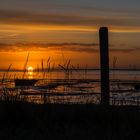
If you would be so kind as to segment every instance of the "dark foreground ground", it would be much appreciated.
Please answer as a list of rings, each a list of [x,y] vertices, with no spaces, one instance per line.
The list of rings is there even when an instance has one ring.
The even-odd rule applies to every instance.
[[[0,140],[60,140],[99,140],[97,139],[106,140],[128,140],[133,139],[140,140],[140,107],[111,107],[105,108],[100,106],[90,105],[48,105],[50,104],[42,105],[38,105],[26,103],[14,102],[0,102]]]

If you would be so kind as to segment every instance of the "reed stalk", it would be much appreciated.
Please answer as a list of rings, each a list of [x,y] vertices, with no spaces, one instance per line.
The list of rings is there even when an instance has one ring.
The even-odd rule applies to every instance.
[[[4,81],[8,76],[8,74],[11,68],[12,64],[11,63],[6,71],[3,75],[2,80],[2,84]]]
[[[24,65],[24,69],[22,70],[24,70],[23,74],[22,79],[24,79],[27,69],[27,65],[29,60],[29,52],[28,54]]]

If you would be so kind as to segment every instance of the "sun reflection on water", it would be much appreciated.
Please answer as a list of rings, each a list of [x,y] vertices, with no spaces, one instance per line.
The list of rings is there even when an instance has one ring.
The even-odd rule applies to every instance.
[[[30,66],[30,67],[27,68],[28,75],[28,79],[33,79],[33,74],[34,68]]]

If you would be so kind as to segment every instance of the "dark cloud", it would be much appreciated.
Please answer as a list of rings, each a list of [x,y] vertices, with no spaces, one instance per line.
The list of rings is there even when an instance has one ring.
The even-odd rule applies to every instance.
[[[51,43],[47,44],[39,43],[21,43],[11,44],[7,44],[1,43],[0,46],[0,52],[8,52],[6,51],[15,52],[30,51],[48,51],[49,49],[52,50],[57,50],[72,51],[86,51],[84,52],[94,51],[95,53],[96,49],[94,48],[97,48],[98,44],[94,43],[90,44],[78,43]]]
[[[58,9],[56,8],[61,9],[59,8],[66,9],[74,9],[78,11],[79,10],[85,11],[87,12],[89,11],[93,13],[97,13],[95,12],[102,13],[102,12],[105,13],[117,14],[116,13],[123,15],[121,14],[128,15],[133,14],[134,16],[138,15],[136,16],[140,15],[138,14],[140,11],[139,9],[127,9],[125,8],[121,9],[123,8],[113,7],[114,8],[110,7],[105,7],[101,6],[101,7],[94,5],[96,6],[91,5],[87,5],[71,4],[62,4],[62,3],[60,4],[56,3],[58,4],[54,3],[49,3],[50,9],[53,8]]]
[[[125,26],[140,26],[140,21],[137,20],[137,22],[132,21],[131,17],[127,17],[123,18],[119,17],[120,18],[112,17],[105,17],[95,16],[91,17],[79,15],[71,15],[63,13],[59,14],[55,13],[54,14],[50,13],[43,13],[28,12],[22,11],[4,10],[0,10],[0,23],[9,24],[32,24],[37,25],[35,24],[44,25],[64,25],[81,26],[87,26],[104,25]]]
[[[52,51],[66,51],[81,52],[92,53],[99,52],[99,44],[97,43],[88,43],[90,44],[86,43],[50,43],[46,44],[40,43],[21,43],[11,44],[7,44],[1,43],[0,46],[0,52],[17,52],[30,51],[34,51],[39,52],[39,51],[43,52],[51,50]],[[110,44],[110,52],[114,52],[129,53],[136,51],[140,51],[140,47],[136,46],[131,47],[127,48],[124,48],[122,49],[114,47],[114,45]]]
[[[126,53],[130,53],[135,51],[138,50],[133,48],[123,49],[118,49],[114,48],[109,50],[112,52],[117,52]],[[140,50],[139,48],[138,52]]]

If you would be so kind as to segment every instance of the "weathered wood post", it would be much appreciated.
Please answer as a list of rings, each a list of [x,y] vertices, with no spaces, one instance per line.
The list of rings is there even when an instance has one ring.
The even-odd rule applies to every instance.
[[[99,31],[100,45],[100,57],[101,73],[101,105],[108,106],[109,104],[109,94],[110,90],[109,79],[109,56],[108,41],[108,28],[106,27],[101,27]]]

